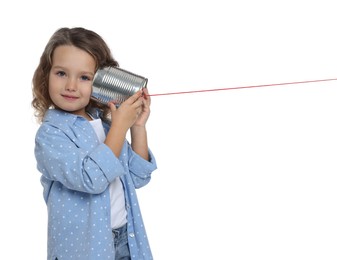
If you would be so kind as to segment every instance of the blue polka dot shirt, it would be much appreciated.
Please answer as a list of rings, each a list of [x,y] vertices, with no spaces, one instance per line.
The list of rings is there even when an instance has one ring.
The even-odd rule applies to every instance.
[[[156,168],[156,160],[149,149],[150,160],[146,161],[134,152],[126,139],[120,157],[118,159],[105,144],[100,143],[93,128],[87,120],[82,117],[51,108],[47,113],[36,134],[35,143],[35,155],[37,162],[37,168],[41,174],[41,181],[43,188],[43,195],[48,211],[48,259],[68,260],[72,259],[91,260],[114,260],[114,254],[113,237],[110,225],[110,206],[109,185],[118,175],[123,184],[125,194],[127,214],[128,240],[132,259],[139,260],[148,260],[153,259],[142,217],[136,193],[136,189],[140,188],[149,183],[152,173]],[[106,133],[110,127],[104,123]]]

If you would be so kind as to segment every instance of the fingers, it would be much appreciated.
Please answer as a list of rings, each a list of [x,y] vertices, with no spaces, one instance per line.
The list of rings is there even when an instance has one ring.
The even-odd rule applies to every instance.
[[[144,91],[140,90],[132,96],[127,100],[131,106],[132,107],[136,110],[137,114],[138,115],[142,113],[143,107],[146,102],[143,97],[143,92]]]
[[[149,98],[148,89],[147,88],[143,88],[142,91],[143,91],[143,95],[144,99],[148,99]]]
[[[123,111],[123,114],[127,113],[128,115],[129,113],[139,116],[137,115],[141,114],[143,108],[143,104],[142,91],[138,91],[133,95],[123,102],[118,106],[118,111]],[[117,110],[117,109],[116,105],[112,104],[112,102],[109,103],[110,108],[112,111]]]
[[[121,103],[118,105],[122,105],[124,107],[126,104],[126,106],[130,106],[136,108],[137,108],[143,104],[143,98],[141,98],[142,96],[142,91],[140,90],[130,97],[124,102]],[[111,111],[113,111],[117,110],[118,107],[117,106],[116,101],[112,100],[109,103],[108,101],[108,105]],[[124,104],[122,103],[126,103]]]
[[[140,90],[138,91],[133,95],[126,100],[125,102],[128,102],[129,104],[133,104],[140,100],[143,94],[143,92],[144,91]]]
[[[115,102],[111,101],[108,103],[108,105],[111,111],[116,111],[117,109],[117,108],[114,103]]]
[[[150,105],[151,101],[151,99],[147,88],[143,88],[143,95],[145,102],[146,100],[147,105]]]

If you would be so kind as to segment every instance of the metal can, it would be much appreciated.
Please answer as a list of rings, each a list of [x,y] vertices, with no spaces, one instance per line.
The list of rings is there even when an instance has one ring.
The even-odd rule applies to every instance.
[[[91,98],[103,104],[107,105],[111,100],[115,105],[119,105],[131,96],[141,89],[146,88],[148,80],[147,78],[140,76],[123,69],[115,67],[107,67],[97,70],[94,76],[93,81],[93,88]]]

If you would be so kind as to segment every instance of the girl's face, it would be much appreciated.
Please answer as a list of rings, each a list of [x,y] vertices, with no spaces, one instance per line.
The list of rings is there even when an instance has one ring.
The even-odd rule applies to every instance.
[[[96,63],[93,57],[86,52],[74,46],[66,45],[55,48],[52,58],[52,65],[49,77],[49,94],[51,99],[56,107],[74,114],[84,116],[82,117],[89,118],[85,111],[85,108],[88,104],[90,100],[92,91],[92,82],[95,72]]]

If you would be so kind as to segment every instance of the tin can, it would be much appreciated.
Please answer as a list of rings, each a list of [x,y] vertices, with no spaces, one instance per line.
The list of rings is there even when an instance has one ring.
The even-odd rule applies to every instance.
[[[93,83],[93,88],[91,98],[103,104],[107,105],[111,100],[115,105],[119,105],[131,96],[140,90],[146,88],[148,80],[147,78],[140,76],[123,69],[115,67],[107,67],[97,70],[94,76]]]

